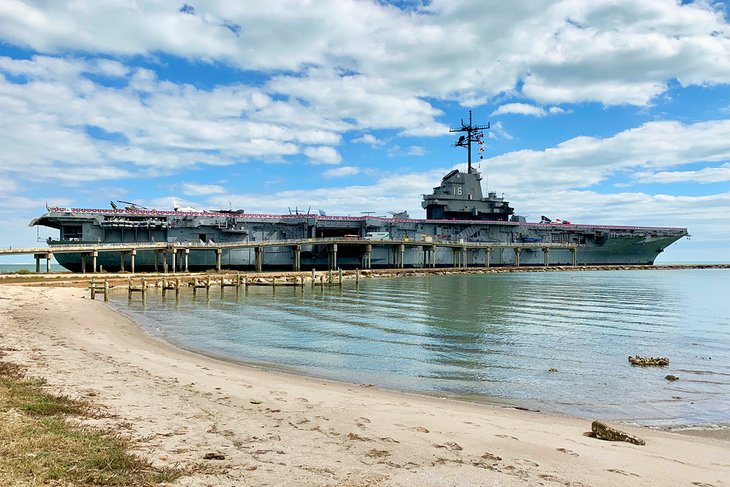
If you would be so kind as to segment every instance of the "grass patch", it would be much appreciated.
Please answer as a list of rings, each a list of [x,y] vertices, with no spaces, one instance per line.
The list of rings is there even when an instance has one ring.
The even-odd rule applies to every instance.
[[[83,427],[68,418],[89,416],[91,409],[90,404],[65,397],[52,395],[43,391],[45,380],[25,378],[23,369],[15,364],[0,361],[0,485],[14,485],[135,486],[151,486],[175,480],[182,474],[181,470],[156,468],[144,459],[129,453],[129,443],[118,436],[92,428]]]

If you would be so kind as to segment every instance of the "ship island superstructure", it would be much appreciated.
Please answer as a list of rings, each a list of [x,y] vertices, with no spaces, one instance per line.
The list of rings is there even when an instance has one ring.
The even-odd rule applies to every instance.
[[[156,211],[131,204],[123,208],[98,209],[52,208],[29,224],[59,229],[59,238],[48,240],[50,250],[79,245],[126,244],[163,244],[173,249],[181,247],[200,249],[208,246],[218,248],[218,252],[191,252],[186,265],[190,271],[205,270],[221,267],[232,269],[344,268],[413,267],[441,267],[499,265],[568,265],[572,263],[591,265],[651,264],[664,249],[689,233],[683,228],[571,224],[546,219],[531,224],[516,214],[508,202],[494,192],[483,195],[480,172],[472,166],[472,144],[480,144],[486,127],[474,125],[470,119],[451,131],[463,133],[454,145],[467,148],[467,172],[455,169],[446,174],[432,193],[423,196],[424,219],[409,218],[405,213],[394,214],[392,218],[372,216],[334,216],[298,212],[280,215],[247,213],[243,211]],[[155,250],[141,250],[135,253],[137,271],[157,270],[165,254]],[[84,252],[55,252],[56,261],[71,271],[81,271],[85,260]],[[98,265],[109,271],[122,270],[125,253],[104,252],[98,256]],[[333,263],[331,241],[367,241],[367,245],[341,245]],[[460,244],[464,244],[464,252],[454,252]]]

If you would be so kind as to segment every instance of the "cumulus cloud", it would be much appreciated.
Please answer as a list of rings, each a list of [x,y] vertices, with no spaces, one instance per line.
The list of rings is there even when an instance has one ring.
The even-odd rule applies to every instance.
[[[417,156],[422,156],[426,154],[427,152],[425,147],[419,146],[414,146],[416,145],[412,146],[409,146],[407,153],[408,155]]]
[[[442,169],[414,173],[390,173],[376,180],[373,184],[336,187],[316,187],[304,190],[284,190],[260,194],[229,194],[211,197],[207,203],[212,206],[227,205],[230,200],[235,207],[242,207],[251,212],[276,213],[285,212],[287,205],[296,204],[300,207],[310,205],[314,208],[321,209],[332,215],[360,215],[364,212],[373,211],[377,214],[387,215],[387,211],[398,211],[407,210],[414,218],[424,214],[424,210],[420,207],[421,194],[437,184],[444,173]]]
[[[689,171],[661,171],[653,173],[649,172],[640,172],[635,175],[635,180],[645,183],[697,183],[702,184],[723,182],[730,181],[730,163],[724,164],[719,167],[709,167],[698,170]]]
[[[351,166],[343,166],[341,167],[325,170],[322,175],[326,178],[334,178],[350,176],[358,174],[362,171],[359,168]]]
[[[169,174],[184,168],[202,164],[221,165],[245,162],[250,158],[266,156],[271,161],[304,153],[318,162],[337,163],[340,157],[334,148],[326,146],[339,144],[345,123],[313,115],[300,105],[275,100],[260,89],[238,84],[206,90],[160,80],[149,70],[127,70],[117,62],[36,56],[22,61],[0,56],[0,106],[4,115],[0,119],[0,167],[33,180],[48,178],[77,181]],[[107,86],[86,75],[99,74],[119,77],[127,85]]]
[[[221,194],[226,192],[226,190],[223,186],[210,184],[182,183],[182,189],[184,194],[190,196],[200,196],[217,194]]]
[[[627,130],[608,138],[586,137],[577,137],[541,151],[527,150],[512,152],[484,160],[490,183],[505,191],[523,191],[526,187],[535,188],[549,187],[555,190],[590,187],[619,172],[638,173],[638,177],[644,179],[667,168],[698,162],[723,163],[730,160],[730,120],[717,120],[686,125],[675,121],[650,122],[636,128]]]
[[[317,147],[306,147],[303,152],[314,164],[339,164],[341,161],[341,156],[334,148],[325,146],[319,146]]]
[[[424,98],[450,99],[473,106],[522,85],[522,93],[541,103],[596,101],[606,104],[645,104],[666,89],[668,80],[678,80],[683,86],[730,82],[730,30],[721,8],[708,2],[681,3],[671,0],[534,1],[529,3],[471,0],[460,1],[434,0],[418,8],[401,9],[378,2],[335,0],[302,4],[297,0],[283,0],[247,5],[218,1],[193,6],[192,10],[164,2],[38,2],[14,0],[0,6],[0,40],[50,54],[63,51],[98,52],[113,56],[169,54],[196,61],[225,63],[242,69],[266,72],[291,72],[272,85],[276,89],[311,102],[321,102],[323,94],[335,97],[330,104],[344,110],[361,126],[395,126],[402,113],[418,117],[414,133],[432,133],[437,128]],[[394,102],[395,114],[382,113],[378,108]],[[368,101],[360,96],[362,89],[373,96]]]
[[[541,107],[524,103],[509,103],[500,106],[491,114],[494,116],[505,114],[518,114],[532,116],[543,117],[549,113],[560,113],[560,109],[557,107],[552,107],[547,111]]]
[[[379,139],[373,135],[368,133],[366,133],[359,137],[352,139],[352,143],[360,143],[367,144],[373,146],[381,146],[385,144],[385,142]]]
[[[496,116],[506,114],[517,114],[529,116],[543,117],[549,114],[552,115],[561,114],[566,112],[565,110],[559,107],[555,106],[548,107],[547,109],[534,105],[523,103],[510,103],[499,106],[496,110],[492,112],[491,116]]]

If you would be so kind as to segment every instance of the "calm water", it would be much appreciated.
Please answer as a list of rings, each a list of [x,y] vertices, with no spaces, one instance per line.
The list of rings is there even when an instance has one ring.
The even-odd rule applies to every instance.
[[[35,263],[24,263],[4,264],[0,263],[0,273],[14,273],[26,271],[35,272]],[[60,265],[52,261],[51,266],[51,272],[68,272],[68,270],[64,268]],[[41,264],[41,271],[45,273],[46,265],[46,261],[42,259]]]
[[[342,289],[252,288],[237,295],[234,289],[212,289],[208,300],[202,292],[194,300],[191,291],[183,292],[178,300],[152,293],[143,306],[137,295],[131,304],[121,294],[112,297],[118,307],[138,320],[151,333],[182,347],[220,357],[317,376],[396,389],[467,398],[478,401],[500,401],[532,408],[655,425],[730,423],[730,270],[668,270],[462,275],[363,280],[358,288],[347,282]],[[662,368],[630,367],[626,357],[633,354],[670,357],[670,366]],[[664,380],[667,373],[681,378],[675,383]]]

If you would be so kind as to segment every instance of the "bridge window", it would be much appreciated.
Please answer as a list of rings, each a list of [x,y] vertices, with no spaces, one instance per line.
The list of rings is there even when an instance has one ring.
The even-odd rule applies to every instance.
[[[64,240],[78,240],[78,241],[82,240],[82,225],[63,225],[62,228],[62,232],[61,239]]]

